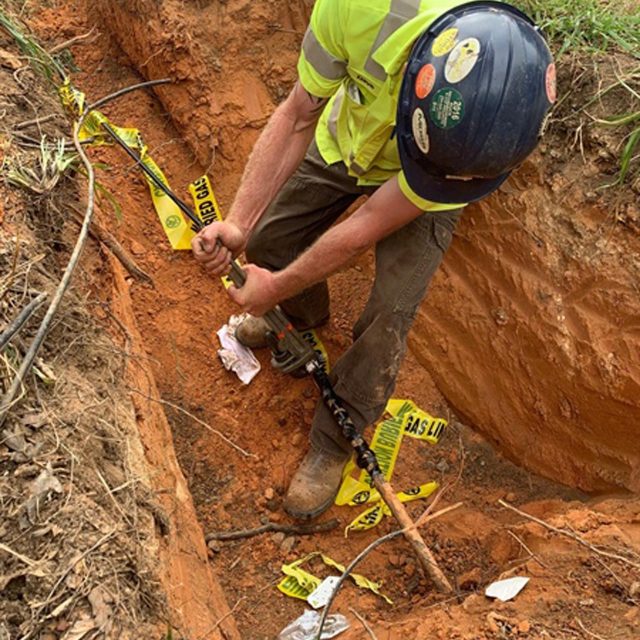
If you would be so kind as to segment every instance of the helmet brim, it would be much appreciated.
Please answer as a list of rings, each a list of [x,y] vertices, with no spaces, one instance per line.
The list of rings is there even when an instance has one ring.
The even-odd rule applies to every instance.
[[[409,187],[420,197],[433,202],[447,204],[468,203],[480,200],[487,196],[504,183],[511,173],[510,171],[495,178],[477,178],[467,179],[449,178],[425,172],[424,166],[412,159],[407,149],[400,149],[400,156],[402,168]],[[400,138],[397,143],[402,147],[402,139]]]

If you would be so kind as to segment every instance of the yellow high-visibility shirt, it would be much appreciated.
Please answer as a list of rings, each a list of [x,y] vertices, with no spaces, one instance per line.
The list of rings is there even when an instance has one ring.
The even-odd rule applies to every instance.
[[[415,205],[426,211],[456,209],[466,204],[442,204],[423,199],[410,188],[402,171],[394,132],[398,99],[405,65],[414,42],[443,13],[465,2],[465,0],[316,0],[298,63],[298,72],[301,84],[311,94],[318,97],[331,97],[319,121],[316,131],[316,141],[321,155],[327,163],[344,162],[351,176],[357,177],[359,185],[379,185],[397,175],[401,191]]]

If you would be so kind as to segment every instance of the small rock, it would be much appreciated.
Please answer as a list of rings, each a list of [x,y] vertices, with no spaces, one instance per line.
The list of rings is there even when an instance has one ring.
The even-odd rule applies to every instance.
[[[401,560],[400,556],[399,556],[395,554],[390,554],[388,559],[389,563],[392,567],[400,567],[401,565],[400,560]]]
[[[201,122],[196,127],[196,136],[200,139],[204,139],[208,138],[211,134],[209,127],[205,124]]]
[[[516,502],[517,498],[517,496],[514,492],[510,492],[506,494],[505,499],[508,503],[512,503]]]
[[[632,599],[635,599],[639,594],[640,596],[640,582],[638,581],[634,581],[631,585],[629,589],[629,594]]]
[[[207,546],[211,552],[215,554],[220,553],[220,552],[222,548],[219,540],[212,540],[210,541],[209,541]]]
[[[286,554],[290,553],[296,544],[296,540],[294,536],[289,536],[284,539],[279,548]]]
[[[272,487],[268,487],[264,492],[264,496],[266,500],[272,500],[275,496],[275,492],[273,488]]]
[[[136,256],[141,256],[146,253],[146,249],[141,243],[134,239],[131,239],[130,244],[130,249],[132,254]]]
[[[507,324],[509,320],[509,317],[505,309],[501,308],[495,308],[492,313],[494,318],[495,323],[499,326],[503,326]]]
[[[404,568],[404,574],[409,578],[413,576],[416,570],[415,564],[411,563],[408,563]]]
[[[631,607],[623,616],[627,621],[632,622],[640,618],[640,607],[634,606],[636,607]]]
[[[316,405],[316,401],[313,399],[308,399],[303,402],[303,405],[305,410],[310,412],[315,410]]]
[[[276,512],[279,508],[279,503],[280,501],[276,498],[274,498],[270,500],[267,500],[265,505],[267,509],[271,512]]]
[[[439,472],[443,473],[447,473],[449,471],[450,467],[449,463],[443,458],[436,464],[436,468]]]
[[[465,590],[471,590],[475,588],[480,584],[482,577],[481,571],[479,567],[476,567],[462,574],[459,579],[459,585],[460,589]]]
[[[274,543],[279,546],[283,543],[286,537],[285,533],[280,532],[276,532],[271,536]]]
[[[303,438],[303,434],[299,432],[295,432],[291,438],[291,443],[294,447],[298,445],[302,442]]]
[[[595,603],[593,599],[587,599],[579,601],[579,605],[585,607],[590,607],[594,606]]]
[[[527,620],[522,620],[522,621],[518,623],[517,628],[518,633],[527,634],[531,629],[531,625],[529,621]]]
[[[280,522],[282,519],[282,514],[278,512],[275,512],[271,514],[270,518],[272,522]]]

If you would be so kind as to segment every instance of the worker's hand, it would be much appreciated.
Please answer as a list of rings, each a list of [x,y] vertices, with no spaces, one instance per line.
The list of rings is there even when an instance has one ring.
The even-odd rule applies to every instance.
[[[274,274],[268,270],[252,264],[248,264],[243,266],[246,276],[246,281],[242,287],[238,288],[233,285],[229,287],[228,292],[231,298],[241,307],[243,311],[247,312],[254,316],[261,316],[267,311],[271,309],[280,301]]]
[[[241,228],[231,222],[214,222],[204,228],[192,239],[191,244],[194,257],[211,274],[220,276],[228,272],[231,259],[242,251],[246,243],[245,234]]]

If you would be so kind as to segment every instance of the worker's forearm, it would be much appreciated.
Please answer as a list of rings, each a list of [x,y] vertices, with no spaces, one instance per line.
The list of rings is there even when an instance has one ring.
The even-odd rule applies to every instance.
[[[274,113],[255,145],[246,167],[242,180],[229,214],[226,220],[241,228],[247,236],[284,184],[301,162],[314,134],[315,124],[306,123],[302,125],[294,118],[284,103]]]
[[[313,245],[286,268],[274,274],[279,300],[290,298],[313,284],[321,281],[347,264],[355,257],[365,251],[372,243],[361,238],[353,218],[349,218],[324,233]]]
[[[323,280],[380,240],[423,213],[401,193],[396,177],[383,185],[351,216],[328,230],[316,242],[285,269],[274,274],[274,282],[278,299],[286,299],[298,293],[315,283]]]

